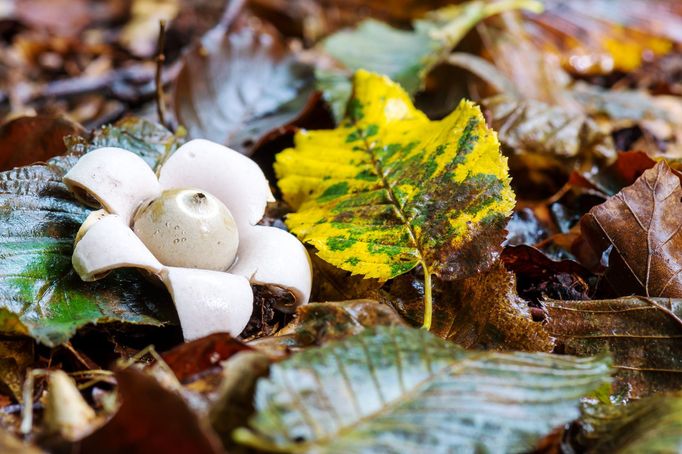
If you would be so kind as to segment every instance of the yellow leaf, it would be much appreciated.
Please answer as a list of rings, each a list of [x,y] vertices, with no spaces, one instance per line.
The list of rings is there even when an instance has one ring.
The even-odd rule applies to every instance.
[[[431,121],[414,107],[407,93],[387,77],[361,70],[356,73],[347,117],[336,130],[300,131],[295,138],[295,147],[285,150],[277,156],[275,168],[284,198],[298,211],[287,218],[288,227],[303,241],[315,246],[321,258],[345,270],[368,277],[384,280],[400,275],[421,264],[428,281],[432,273],[446,279],[463,278],[488,268],[497,256],[504,233],[504,227],[516,201],[509,183],[507,160],[501,155],[496,134],[487,127],[479,108],[470,101],[462,101],[456,110],[441,121]]]

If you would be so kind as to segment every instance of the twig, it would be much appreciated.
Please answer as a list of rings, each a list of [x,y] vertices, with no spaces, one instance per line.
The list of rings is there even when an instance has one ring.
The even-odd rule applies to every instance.
[[[165,59],[164,51],[165,43],[166,21],[163,20],[159,22],[160,28],[157,47],[156,66],[156,71],[155,78],[157,114],[158,114],[159,122],[165,127],[169,129],[170,128],[166,121],[166,111],[165,96],[163,88],[162,72]]]

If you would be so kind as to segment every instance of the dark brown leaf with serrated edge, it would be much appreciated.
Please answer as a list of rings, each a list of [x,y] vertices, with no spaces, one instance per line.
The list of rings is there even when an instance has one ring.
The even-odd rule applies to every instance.
[[[516,294],[516,284],[514,276],[499,263],[489,271],[463,280],[452,282],[434,281],[434,317],[431,331],[441,337],[452,341],[467,348],[478,348],[495,350],[552,351],[553,343],[541,324],[532,320],[527,303]],[[413,275],[409,274],[396,279],[391,288],[391,301],[401,313],[416,324],[421,323],[421,283],[411,280]]]
[[[566,301],[550,300],[545,302],[548,314],[547,331],[556,338],[565,353],[580,356],[589,356],[608,350],[613,356],[618,390],[634,398],[658,392],[682,389],[682,299],[627,297],[622,299],[582,301]]]
[[[166,389],[153,377],[132,369],[126,369],[116,373],[122,405],[112,419],[104,426],[74,446],[74,452],[95,452],[104,454],[124,452],[128,454],[160,452],[171,454],[195,453],[200,454],[215,454],[223,452],[221,445],[215,434],[190,409],[180,396]]]
[[[263,134],[294,121],[304,107],[312,91],[312,71],[307,65],[300,63],[286,45],[281,35],[272,27],[253,18],[241,17],[229,31],[221,24],[205,35],[200,45],[186,55],[182,69],[178,77],[174,95],[175,111],[179,122],[188,129],[190,138],[203,138],[222,143],[247,154]]]
[[[51,158],[65,153],[64,137],[70,135],[81,135],[86,132],[81,126],[70,121],[65,118],[56,116],[41,115],[33,117],[19,117],[0,126],[0,170],[6,170],[39,162],[46,161]]]
[[[603,281],[605,291],[617,296],[637,294],[654,297],[682,297],[682,190],[679,179],[664,161],[646,171],[634,183],[603,203],[591,209],[581,220],[582,235],[593,258],[605,256],[608,249],[608,264]]]

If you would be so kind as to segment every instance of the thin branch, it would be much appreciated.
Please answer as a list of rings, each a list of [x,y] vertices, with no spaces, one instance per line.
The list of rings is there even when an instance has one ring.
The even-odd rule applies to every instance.
[[[157,49],[156,63],[155,86],[157,113],[159,121],[166,128],[171,129],[166,121],[167,117],[166,112],[166,108],[163,79],[162,77],[163,71],[163,67],[165,60],[164,50],[165,46],[166,22],[163,20],[159,22],[160,28]]]

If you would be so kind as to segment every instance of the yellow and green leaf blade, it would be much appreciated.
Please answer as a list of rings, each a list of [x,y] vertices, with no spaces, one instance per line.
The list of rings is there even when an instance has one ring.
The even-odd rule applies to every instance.
[[[298,211],[288,216],[287,225],[303,241],[316,247],[321,258],[352,273],[385,280],[398,276],[422,263],[426,273],[449,279],[466,277],[488,267],[496,258],[504,233],[504,227],[515,203],[510,183],[506,158],[501,155],[495,132],[487,127],[479,108],[469,101],[462,101],[457,109],[441,121],[431,121],[413,106],[409,96],[400,86],[384,76],[361,70],[354,77],[354,93],[349,105],[347,118],[335,130],[301,131],[295,136],[295,146],[278,154],[275,167],[284,199]]]

